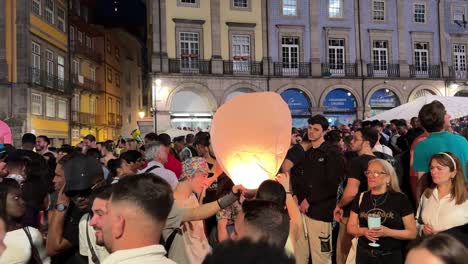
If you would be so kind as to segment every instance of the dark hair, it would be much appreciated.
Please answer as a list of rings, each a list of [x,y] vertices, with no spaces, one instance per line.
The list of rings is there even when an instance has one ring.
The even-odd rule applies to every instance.
[[[112,197],[111,199],[113,203],[121,201],[130,202],[141,209],[148,216],[160,223],[165,222],[173,205],[173,193],[171,188],[167,181],[158,176],[151,174],[144,173],[144,174],[133,175],[120,179],[118,183],[113,184],[112,191]]]
[[[459,241],[455,238],[447,234],[440,233],[435,235],[420,238],[412,242],[409,247],[410,251],[414,249],[425,249],[446,264],[463,264],[467,262],[468,256],[468,249]]]
[[[157,141],[161,142],[163,145],[167,147],[171,145],[171,138],[168,134],[164,133],[163,133],[159,135],[158,134],[158,139]]]
[[[372,124],[371,121],[367,120],[363,121],[362,120],[361,127],[362,128],[371,127]]]
[[[444,126],[445,120],[444,122],[446,112],[444,105],[440,102],[436,100],[432,102],[423,106],[419,112],[418,117],[421,125],[425,128],[427,132],[431,133],[434,132],[438,132],[442,130]]]
[[[152,132],[151,132],[147,134],[146,134],[144,138],[146,140],[152,142],[158,141],[158,135],[156,133]]]
[[[117,169],[121,168],[122,164],[122,159],[120,158],[116,158],[118,159],[110,159],[107,164],[107,168],[109,169],[109,173],[110,173],[112,177],[116,177],[117,175]]]
[[[310,125],[319,124],[322,128],[324,131],[328,129],[329,125],[329,123],[327,119],[322,115],[315,115],[308,119],[308,124]]]
[[[209,133],[208,132],[204,132],[200,131],[195,136],[195,140],[194,145],[201,145],[205,147],[209,147],[211,143],[210,137],[211,138]]]
[[[74,157],[77,153],[73,152],[71,153],[70,153],[62,157],[57,163],[58,164],[59,164],[64,167],[66,163]]]
[[[101,158],[101,154],[99,150],[96,148],[89,148],[86,152],[86,156],[90,156],[98,160]]]
[[[371,123],[371,127],[382,127],[383,129],[383,123],[381,121],[377,120],[372,120]]]
[[[368,127],[363,127],[363,128],[356,130],[360,132],[361,132],[363,140],[364,141],[369,141],[371,149],[372,147],[373,149],[378,140],[378,132],[376,129]]]
[[[83,140],[86,139],[92,142],[95,142],[96,140],[95,136],[91,134],[86,135],[83,139]]]
[[[256,196],[256,199],[275,202],[277,205],[283,208],[286,206],[286,192],[281,184],[276,181],[270,180],[264,180],[258,188]]]
[[[220,263],[229,264],[268,264],[272,263],[279,264],[295,264],[295,258],[289,256],[285,253],[284,246],[283,248],[271,245],[265,241],[254,242],[248,239],[244,239],[237,241],[229,240],[222,243],[217,247],[204,259],[203,264],[216,264]]]
[[[16,169],[19,169],[23,167],[26,167],[28,159],[22,156],[15,154],[8,156],[8,161],[6,165],[6,167],[8,171]]]
[[[73,148],[71,147],[63,146],[62,144],[62,147],[57,150],[57,153],[63,152],[62,153],[70,154],[74,152]]]
[[[112,194],[112,185],[108,184],[98,187],[92,191],[92,195],[93,199],[98,198],[104,200],[109,200]]]
[[[187,144],[192,144],[194,142],[195,136],[192,134],[188,134],[185,136],[185,140]]]
[[[289,227],[290,225],[289,218],[285,211],[275,202],[255,199],[256,200],[247,200],[243,202],[242,207],[244,215],[244,222],[255,230],[261,234],[261,239],[266,241],[270,244],[284,248],[289,234]]]
[[[13,179],[6,178],[1,182],[0,183],[0,218],[4,219],[4,220],[8,219],[6,208],[6,204],[7,196],[12,190],[21,189],[20,185],[17,181]]]
[[[174,143],[186,144],[185,143],[185,136],[179,136],[177,137],[176,137],[173,139]]]
[[[46,142],[47,142],[48,145],[50,145],[50,140],[47,136],[43,135],[41,135],[37,137],[37,139],[41,138]]]
[[[142,158],[142,154],[139,151],[135,150],[129,150],[124,152],[120,155],[120,159],[124,160],[128,163],[137,162],[138,159]]]
[[[107,151],[112,152],[114,151],[115,147],[115,145],[113,141],[112,140],[109,140],[105,141],[102,145],[102,147],[106,149]]]
[[[218,178],[217,181],[218,187],[216,191],[216,197],[220,198],[221,197],[230,193],[234,184],[230,178],[223,172]]]
[[[34,134],[30,133],[25,133],[22,137],[22,144],[31,144],[35,145],[36,143],[36,136]]]
[[[342,138],[340,130],[332,130],[328,132],[327,132],[324,137],[325,140],[333,144],[335,144],[339,143]]]

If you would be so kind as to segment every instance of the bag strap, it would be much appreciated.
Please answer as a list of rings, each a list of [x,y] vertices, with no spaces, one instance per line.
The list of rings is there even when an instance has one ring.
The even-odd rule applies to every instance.
[[[89,224],[90,216],[88,213],[88,216],[86,224],[86,235],[87,239],[88,247],[91,253],[92,257],[92,259],[93,263],[98,264],[100,264],[100,261],[95,251],[90,239],[89,232]]]
[[[160,166],[156,165],[153,166],[145,170],[145,173],[151,172],[153,170],[157,168],[160,168]]]
[[[358,209],[360,209],[360,206],[365,192],[366,193],[368,191],[364,192],[361,193],[359,198]],[[359,218],[358,220],[358,228],[359,226]]]
[[[23,230],[28,238],[31,248],[31,257],[29,262],[30,264],[33,259],[36,263],[41,264],[43,263],[38,251],[32,239],[32,237],[28,228],[29,227],[23,227]]]
[[[166,257],[168,257],[171,246],[177,233],[179,232],[180,228],[177,228],[173,230],[165,242],[164,246],[166,251]]]

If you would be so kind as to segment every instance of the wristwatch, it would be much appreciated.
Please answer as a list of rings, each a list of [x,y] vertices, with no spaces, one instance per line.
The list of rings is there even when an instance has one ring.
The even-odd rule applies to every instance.
[[[55,210],[60,211],[58,212],[63,212],[67,210],[68,208],[68,206],[64,204],[56,204],[55,206]]]

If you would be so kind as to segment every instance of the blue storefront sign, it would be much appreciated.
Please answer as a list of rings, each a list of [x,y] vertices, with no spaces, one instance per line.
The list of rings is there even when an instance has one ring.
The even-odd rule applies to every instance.
[[[305,116],[310,115],[310,109],[311,105],[309,100],[305,94],[301,91],[297,89],[289,89],[280,94],[282,95],[281,96],[286,103],[287,103],[293,117],[296,116]]]
[[[327,112],[356,112],[356,102],[354,97],[351,93],[346,90],[342,89],[336,89],[327,94],[325,98],[324,103],[324,111]]]
[[[400,102],[398,98],[393,92],[388,89],[380,89],[373,93],[369,101],[369,105],[371,109],[379,108],[382,109],[390,109],[396,107],[400,105]]]

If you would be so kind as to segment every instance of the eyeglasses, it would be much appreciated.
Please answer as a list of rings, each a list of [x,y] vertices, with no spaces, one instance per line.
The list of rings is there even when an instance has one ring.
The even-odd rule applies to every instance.
[[[385,172],[379,172],[365,171],[364,174],[368,177],[372,177],[376,178],[382,175],[388,174]]]

